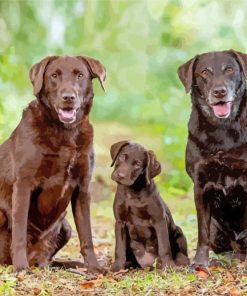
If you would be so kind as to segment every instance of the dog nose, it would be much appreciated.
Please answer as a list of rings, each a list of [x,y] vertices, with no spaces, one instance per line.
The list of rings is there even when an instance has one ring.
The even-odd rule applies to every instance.
[[[226,87],[222,86],[217,86],[219,87],[215,87],[213,91],[213,95],[217,98],[222,98],[226,96],[227,92],[227,91]]]
[[[75,98],[75,94],[73,93],[65,92],[67,93],[63,93],[62,96],[63,101],[73,101]]]

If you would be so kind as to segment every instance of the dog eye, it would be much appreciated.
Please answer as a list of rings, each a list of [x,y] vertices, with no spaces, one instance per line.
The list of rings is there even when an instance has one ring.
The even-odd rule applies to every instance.
[[[225,72],[225,74],[231,75],[230,74],[234,73],[234,69],[231,67],[226,67]]]
[[[139,162],[135,162],[137,163],[134,163],[135,168],[140,168],[141,167],[141,163]]]
[[[127,155],[123,154],[119,156],[118,159],[120,162],[125,161],[126,157],[126,156]]]
[[[50,76],[53,78],[57,78],[57,73],[54,73]]]
[[[78,73],[78,78],[82,78],[84,76],[82,72]]]
[[[201,71],[201,75],[204,79],[205,78],[208,76],[209,72],[207,69],[205,69]]]

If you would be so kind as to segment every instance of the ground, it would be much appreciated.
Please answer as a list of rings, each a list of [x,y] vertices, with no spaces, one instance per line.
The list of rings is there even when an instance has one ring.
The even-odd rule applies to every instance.
[[[34,269],[32,274],[21,273],[17,276],[12,273],[12,267],[0,267],[0,295],[76,295],[150,295],[229,295],[233,296],[242,295],[247,295],[247,268],[245,263],[234,261],[226,257],[216,257],[222,262],[222,266],[211,268],[207,271],[201,270],[193,273],[187,268],[161,270],[123,270],[118,273],[109,273],[105,276],[93,276],[85,274],[85,270],[79,268],[76,273],[48,268],[42,269]],[[159,131],[153,132],[146,126],[133,128],[115,123],[95,123],[95,140],[96,162],[91,188],[92,198],[92,226],[95,249],[99,262],[109,269],[114,253],[114,221],[112,209],[115,188],[115,184],[110,179],[111,172],[109,150],[110,145],[118,140],[129,139],[135,140],[156,151],[160,160],[163,159],[161,148],[162,138]],[[196,242],[197,231],[195,211],[192,194],[179,189],[169,188],[163,185],[163,175],[155,179],[158,185],[162,195],[171,209],[176,223],[182,227],[186,235],[188,242],[190,258],[193,258]],[[71,241],[58,253],[57,258],[80,258],[78,237],[74,229]],[[70,212],[67,217],[75,230],[73,219]],[[163,163],[163,168],[168,166]]]

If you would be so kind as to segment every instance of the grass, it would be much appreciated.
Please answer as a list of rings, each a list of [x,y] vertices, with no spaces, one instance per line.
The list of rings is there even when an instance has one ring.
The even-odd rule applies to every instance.
[[[213,255],[223,263],[223,267],[211,268],[208,273],[202,270],[192,274],[188,268],[169,269],[161,271],[157,270],[135,270],[123,271],[114,274],[110,272],[105,276],[80,275],[65,271],[48,268],[42,269],[35,268],[32,274],[21,273],[17,277],[12,271],[12,267],[0,267],[0,295],[59,295],[63,296],[70,295],[126,295],[130,296],[139,295],[228,295],[232,296],[247,295],[247,268],[245,264],[227,258]],[[111,171],[110,164],[109,148],[112,143],[124,139],[132,139],[156,151],[160,160],[164,159],[162,154],[160,132],[152,133],[152,128],[143,126],[133,129],[124,125],[108,123],[96,123],[95,130],[96,164],[91,187],[92,197],[91,211],[93,236],[95,249],[99,262],[107,268],[111,265],[114,252],[114,222],[112,206],[115,190],[115,185],[110,178]],[[156,179],[161,194],[170,208],[176,223],[181,226],[187,238],[190,258],[193,258],[196,245],[197,229],[195,210],[192,194],[167,185],[164,181],[164,173]],[[75,230],[72,237],[68,244],[58,253],[57,258],[79,258],[79,242]],[[75,228],[72,216],[70,211],[68,217],[73,229]]]

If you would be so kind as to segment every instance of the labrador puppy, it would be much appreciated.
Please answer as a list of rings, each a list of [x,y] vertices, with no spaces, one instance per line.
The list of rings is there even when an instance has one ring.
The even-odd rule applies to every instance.
[[[186,239],[180,227],[176,226],[169,209],[161,197],[153,180],[161,171],[161,166],[152,151],[148,151],[140,145],[126,141],[121,141],[111,146],[112,167],[115,164],[114,170],[112,174],[112,179],[118,183],[117,190],[114,202],[114,213],[116,221],[115,226],[116,245],[115,252],[115,261],[112,267],[112,271],[118,271],[127,267],[140,267],[144,268],[153,266],[157,258],[157,268],[163,268],[178,265],[185,265],[189,264]]]
[[[210,247],[216,254],[231,251],[245,259],[247,244],[247,117],[246,83],[247,71],[247,55],[233,50],[217,52],[210,52],[196,56],[178,68],[178,74],[187,92],[191,92],[192,110],[188,126],[189,132],[186,154],[186,169],[194,184],[194,195],[198,221],[198,240],[194,266],[202,265],[207,266],[209,262],[209,251]]]
[[[94,97],[92,82],[92,78],[98,78],[102,86],[106,76],[105,68],[99,61],[89,57],[81,56],[49,56],[33,66],[30,71],[30,77],[36,98],[24,111],[21,121],[10,137],[0,147],[1,170],[0,175],[0,211],[3,218],[3,224],[0,228],[0,238],[7,236],[7,240],[0,239],[0,250],[5,250],[4,254],[0,259],[0,263],[14,264],[14,270],[18,271],[29,268],[31,262],[38,261],[38,265],[45,265],[60,248],[65,245],[71,235],[71,229],[65,217],[64,213],[71,200],[74,218],[80,241],[81,252],[89,272],[101,272],[102,270],[96,259],[93,248],[89,210],[90,198],[88,189],[94,163],[93,140],[93,128],[89,121],[89,115]]]

